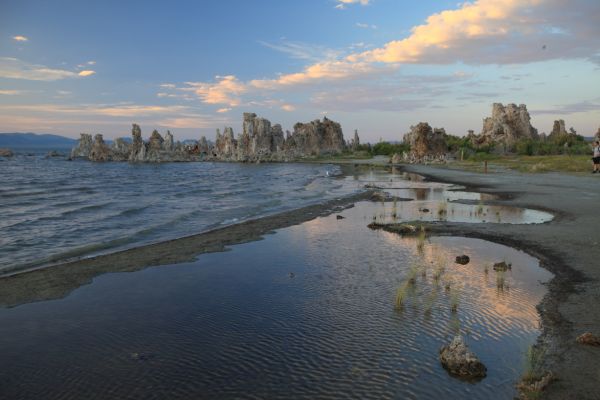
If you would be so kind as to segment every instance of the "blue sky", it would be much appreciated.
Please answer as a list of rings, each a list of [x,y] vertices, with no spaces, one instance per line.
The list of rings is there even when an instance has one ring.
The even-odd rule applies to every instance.
[[[42,1],[19,0],[0,3],[0,132],[33,131],[77,137],[79,132],[102,133],[108,138],[128,136],[132,121],[141,124],[145,137],[154,129],[171,130],[178,139],[214,136],[215,129],[228,125],[240,132],[242,112],[252,111],[291,130],[294,123],[327,116],[342,123],[347,138],[357,128],[363,141],[399,140],[409,127],[423,120],[461,136],[469,129],[479,132],[493,102],[526,103],[539,132],[551,130],[553,119],[563,119],[583,135],[593,135],[600,125],[600,3],[596,0],[479,0],[474,2],[379,0],[227,1],[120,2]]]

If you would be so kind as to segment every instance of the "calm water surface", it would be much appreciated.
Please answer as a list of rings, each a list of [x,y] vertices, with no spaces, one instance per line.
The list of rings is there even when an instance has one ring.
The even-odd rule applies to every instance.
[[[24,305],[0,311],[0,353],[4,362],[0,372],[0,398],[34,399],[289,398],[474,398],[507,399],[515,394],[513,385],[523,371],[525,351],[539,333],[536,306],[546,290],[540,285],[552,276],[538,266],[538,260],[520,251],[476,239],[449,237],[430,238],[421,247],[416,240],[366,228],[360,202],[354,209],[344,211],[345,220],[325,217],[279,231],[261,241],[234,246],[229,252],[201,255],[195,263],[150,268],[139,272],[103,275],[64,299]],[[479,383],[467,383],[449,376],[438,362],[438,349],[459,331],[466,336],[469,345],[488,367],[488,376]],[[416,264],[423,268],[402,312],[394,308],[395,294]],[[500,277],[491,268],[491,263],[503,260],[513,263],[512,271]],[[455,255],[470,254],[471,262],[464,267],[453,263]],[[450,311],[452,292],[458,293],[458,312]],[[433,275],[442,265],[444,270],[437,280]]]
[[[182,164],[144,165],[73,163],[39,158],[0,165],[10,181],[1,190],[0,259],[4,268],[54,257],[58,259],[191,234],[242,219],[293,208],[363,189],[365,185],[383,187],[394,196],[414,198],[410,202],[362,203],[342,212],[345,218],[338,221],[334,215],[280,230],[260,241],[233,246],[228,252],[200,255],[195,262],[148,268],[138,272],[104,274],[60,299],[0,309],[0,399],[74,399],[371,398],[375,399],[466,398],[506,399],[515,396],[514,383],[523,372],[526,351],[540,332],[536,308],[552,275],[540,268],[538,260],[520,251],[481,240],[456,237],[434,237],[424,241],[366,228],[373,217],[389,219],[395,206],[398,220],[413,219],[428,205],[432,211],[421,218],[448,219],[460,216],[467,222],[482,222],[481,206],[487,215],[501,214],[501,223],[541,223],[552,217],[531,211],[485,205],[491,198],[450,185],[424,182],[416,176],[363,169],[341,179],[331,177],[340,171],[332,165],[296,165]],[[468,344],[488,368],[488,376],[478,383],[463,382],[448,375],[438,362],[438,350],[459,332],[465,336]],[[407,293],[402,309],[395,308],[396,293],[416,270],[416,283]],[[512,263],[512,271],[497,274],[490,266],[499,260]],[[465,267],[454,263],[455,256],[468,253],[472,261]],[[445,215],[433,212],[442,205],[456,208]]]

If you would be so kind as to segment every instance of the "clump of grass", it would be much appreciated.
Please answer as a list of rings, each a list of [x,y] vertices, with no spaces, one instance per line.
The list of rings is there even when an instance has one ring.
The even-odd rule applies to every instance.
[[[484,205],[482,200],[480,200],[476,209],[476,215],[480,215],[479,216],[483,215],[484,211]]]
[[[504,291],[505,288],[507,288],[506,283],[506,276],[505,271],[496,271],[496,281],[497,289],[500,291]]]
[[[520,394],[520,398],[530,400],[542,398],[542,392],[556,377],[552,372],[543,370],[543,365],[542,360],[545,354],[545,349],[539,346],[529,346],[525,360],[525,367],[523,376],[517,386]]]
[[[532,382],[538,380],[543,374],[542,364],[542,360],[545,354],[545,349],[540,346],[533,346],[533,345],[528,348],[525,360],[525,368],[524,373],[522,379],[526,382]]]
[[[394,197],[393,201],[392,212],[391,216],[395,221],[397,218],[397,197]]]
[[[436,261],[436,265],[435,269],[433,273],[433,278],[434,282],[438,283],[445,271],[445,264],[443,259],[439,258]]]
[[[458,310],[460,298],[460,292],[458,288],[452,288],[450,291],[450,308],[452,312],[452,313],[456,313]]]
[[[407,277],[407,281],[409,285],[415,285],[416,283],[416,278],[418,275],[422,267],[418,264],[413,264],[409,270]]]
[[[395,304],[395,309],[398,310],[403,310],[405,301],[408,298],[410,286],[407,280],[397,289],[396,293]]]
[[[438,203],[438,208],[437,212],[439,217],[445,217],[447,214],[447,202],[445,201]]]
[[[422,254],[424,250],[425,242],[426,238],[426,234],[424,226],[420,225],[419,233],[417,237],[417,249],[420,255],[421,254]]]

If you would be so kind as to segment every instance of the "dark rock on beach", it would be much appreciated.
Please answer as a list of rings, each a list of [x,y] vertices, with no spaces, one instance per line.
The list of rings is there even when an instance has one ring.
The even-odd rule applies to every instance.
[[[587,332],[577,337],[576,341],[580,344],[592,346],[600,346],[600,337],[592,334],[591,332]]]

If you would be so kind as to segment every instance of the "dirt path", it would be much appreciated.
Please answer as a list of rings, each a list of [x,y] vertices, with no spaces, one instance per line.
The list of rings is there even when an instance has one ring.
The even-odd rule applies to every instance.
[[[517,172],[485,174],[425,166],[408,166],[406,170],[427,176],[432,180],[459,183],[482,192],[507,194],[503,204],[553,211],[557,215],[553,222],[539,225],[477,224],[448,224],[453,232],[490,239],[524,249],[543,258],[543,265],[556,275],[549,292],[539,307],[543,323],[543,336],[539,339],[549,346],[546,361],[547,367],[556,373],[559,379],[544,392],[544,399],[600,399],[600,348],[581,346],[574,341],[577,336],[587,331],[600,335],[600,177],[596,175],[578,176],[554,173],[544,174],[521,174]]]

